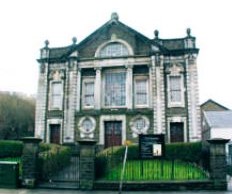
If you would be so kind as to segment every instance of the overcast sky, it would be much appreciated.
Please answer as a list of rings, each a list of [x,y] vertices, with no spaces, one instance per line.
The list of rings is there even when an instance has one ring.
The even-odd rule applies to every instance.
[[[232,63],[231,59],[232,31],[232,8],[230,0],[144,0],[40,0],[2,0],[0,3],[0,23],[1,27],[0,34],[0,91],[13,91],[22,92],[28,94],[36,94],[37,90],[38,76],[38,64],[36,60],[39,56],[39,50],[44,46],[44,42],[47,38],[50,43],[49,47],[59,47],[66,46],[72,43],[72,37],[77,37],[78,43],[99,27],[109,20],[112,12],[117,12],[119,16],[120,21],[150,38],[154,37],[154,30],[159,29],[159,38],[181,38],[186,36],[186,29],[191,28],[192,35],[196,37],[197,46],[200,50],[198,57],[199,85],[200,91],[200,104],[210,98],[227,107],[232,109]]]

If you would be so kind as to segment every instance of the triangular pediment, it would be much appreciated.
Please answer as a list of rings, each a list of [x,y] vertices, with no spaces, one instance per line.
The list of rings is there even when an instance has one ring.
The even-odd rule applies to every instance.
[[[119,21],[117,17],[116,18],[112,18],[107,22],[91,34],[78,44],[78,49],[80,58],[81,57],[93,57],[98,47],[108,41],[114,41],[121,40],[126,42],[131,46],[134,51],[134,53],[139,55],[143,54],[145,55],[150,53],[151,45],[151,40],[145,36],[128,26]]]

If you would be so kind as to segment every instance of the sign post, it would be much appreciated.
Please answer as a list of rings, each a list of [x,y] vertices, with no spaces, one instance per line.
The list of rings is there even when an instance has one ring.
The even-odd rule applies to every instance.
[[[125,141],[125,147],[126,145],[125,150],[123,162],[123,168],[122,169],[120,182],[119,189],[119,194],[123,193],[122,192],[122,189],[123,181],[125,170],[126,163],[128,150],[128,145],[132,144],[129,142],[131,141]]]

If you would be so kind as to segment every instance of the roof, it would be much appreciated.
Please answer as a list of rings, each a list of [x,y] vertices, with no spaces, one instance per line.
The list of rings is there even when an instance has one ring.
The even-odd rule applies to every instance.
[[[202,104],[200,106],[203,111],[221,111],[230,110],[230,109],[226,107],[211,99],[208,100]]]
[[[49,49],[49,58],[58,59],[62,59],[69,56],[74,50],[78,51],[82,48],[88,46],[90,42],[94,42],[96,37],[103,36],[106,31],[114,26],[115,26],[119,29],[122,29],[132,36],[137,38],[139,39],[146,44],[151,48],[151,45],[158,47],[160,51],[164,54],[177,54],[181,52],[180,54],[187,52],[190,50],[194,53],[194,52],[198,53],[198,49],[194,47],[190,49],[185,48],[185,40],[188,38],[192,39],[195,43],[195,37],[190,36],[190,28],[188,33],[187,31],[187,36],[183,38],[173,39],[163,39],[159,38],[159,32],[156,30],[154,39],[150,39],[132,28],[126,25],[118,20],[118,15],[115,13],[113,13],[110,20],[104,24],[88,36],[78,44],[75,43],[71,45],[65,46],[67,47],[53,48],[46,48]]]
[[[205,118],[207,123],[209,124],[210,128],[232,128],[232,111],[205,111],[204,114]]]

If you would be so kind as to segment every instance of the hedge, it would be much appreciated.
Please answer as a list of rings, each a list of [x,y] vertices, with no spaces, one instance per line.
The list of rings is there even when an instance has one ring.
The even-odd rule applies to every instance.
[[[20,157],[22,154],[23,147],[23,143],[21,141],[7,140],[0,140],[0,158],[11,157]]]
[[[49,144],[41,143],[40,145],[39,162],[38,160],[39,170],[40,172],[42,177],[46,179],[46,178],[49,179],[54,173],[68,165],[70,161],[71,155],[71,149],[68,147],[55,144]]]

